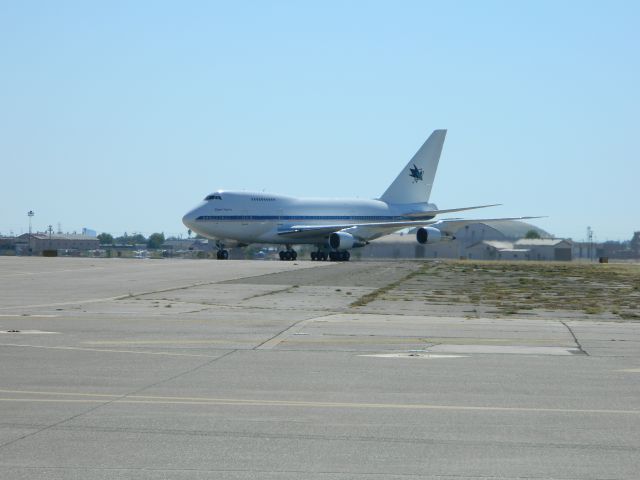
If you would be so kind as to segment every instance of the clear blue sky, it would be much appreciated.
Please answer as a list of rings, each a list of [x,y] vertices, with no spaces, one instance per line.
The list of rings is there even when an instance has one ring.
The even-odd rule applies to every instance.
[[[535,223],[556,235],[583,239],[590,224],[598,240],[627,239],[640,227],[640,27],[640,2],[475,1],[443,2],[318,2],[2,1],[0,7],[0,234],[28,230],[27,210],[34,209],[34,230],[61,223],[66,232],[88,227],[98,231],[185,234],[181,215],[215,188],[268,191],[293,195],[373,198],[380,195],[434,128],[449,129],[431,199],[442,209],[493,202],[505,205],[468,216],[549,215]]]

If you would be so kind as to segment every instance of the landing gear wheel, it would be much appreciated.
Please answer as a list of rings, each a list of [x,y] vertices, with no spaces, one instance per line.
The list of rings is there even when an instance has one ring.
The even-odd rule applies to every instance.
[[[280,260],[287,261],[296,260],[297,258],[297,252],[294,250],[290,249],[288,250],[284,250],[279,252],[279,254]]]
[[[312,260],[321,261],[326,261],[327,259],[327,253],[322,251],[318,251],[316,252],[312,252],[311,255]]]
[[[229,254],[227,250],[218,250],[216,255],[218,260],[226,260],[229,258]]]
[[[348,251],[333,251],[329,252],[329,259],[332,261],[339,261],[343,262],[351,260],[350,259],[350,252]]]

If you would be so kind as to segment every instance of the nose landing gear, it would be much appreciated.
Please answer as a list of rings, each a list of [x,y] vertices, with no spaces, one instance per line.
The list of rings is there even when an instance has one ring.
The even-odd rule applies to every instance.
[[[227,260],[229,257],[229,252],[225,249],[225,245],[223,243],[216,241],[216,245],[217,249],[216,256],[218,260]]]

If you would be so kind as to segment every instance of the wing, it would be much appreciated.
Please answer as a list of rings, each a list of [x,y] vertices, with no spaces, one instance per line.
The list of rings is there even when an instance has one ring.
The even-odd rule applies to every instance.
[[[411,213],[406,214],[405,216],[411,218],[426,218],[424,217],[432,218],[437,215],[452,213],[470,210],[476,209],[485,208],[496,206],[500,206],[502,204],[488,204],[490,205],[485,205],[466,207],[451,209],[447,209],[426,211],[422,211]]]
[[[544,216],[526,216],[522,217],[511,217],[501,218],[479,219],[444,219],[430,223],[430,226],[437,228],[448,235],[452,235],[460,229],[468,225],[479,223],[491,224],[495,222],[510,221],[521,221],[534,219],[545,218]]]
[[[281,236],[293,239],[308,239],[312,237],[322,237],[338,231],[355,229],[363,234],[370,231],[381,232],[375,238],[404,228],[429,224],[434,217],[440,214],[457,212],[501,205],[499,204],[491,204],[489,205],[483,205],[450,209],[423,211],[413,212],[406,214],[407,220],[400,221],[348,224],[312,225],[293,225],[277,233]],[[350,233],[355,234],[351,230]]]
[[[476,223],[489,223],[502,221],[527,220],[544,217],[531,216],[527,217],[515,217],[484,219],[415,220],[384,222],[376,222],[352,224],[308,225],[295,225],[277,233],[286,239],[312,241],[316,239],[320,241],[332,233],[340,231],[346,232],[363,241],[372,240],[405,228],[425,226],[431,226],[437,228],[450,236],[464,226]]]
[[[279,231],[277,235],[292,239],[299,239],[322,238],[339,231],[345,231],[363,240],[370,240],[369,236],[366,232],[379,232],[383,235],[388,233],[392,233],[403,228],[419,226],[431,223],[431,221],[425,221],[410,220],[406,221],[376,222],[369,223],[349,224],[311,225],[294,225],[285,230]]]

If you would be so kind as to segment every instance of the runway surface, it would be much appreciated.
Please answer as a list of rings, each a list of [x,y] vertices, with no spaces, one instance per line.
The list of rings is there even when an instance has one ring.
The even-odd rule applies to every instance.
[[[365,479],[637,479],[640,468],[640,322],[609,322],[595,315],[498,316],[470,314],[464,305],[434,305],[397,294],[393,302],[378,293],[400,288],[420,264],[405,262],[318,263],[304,262],[145,260],[0,257],[0,479]]]

